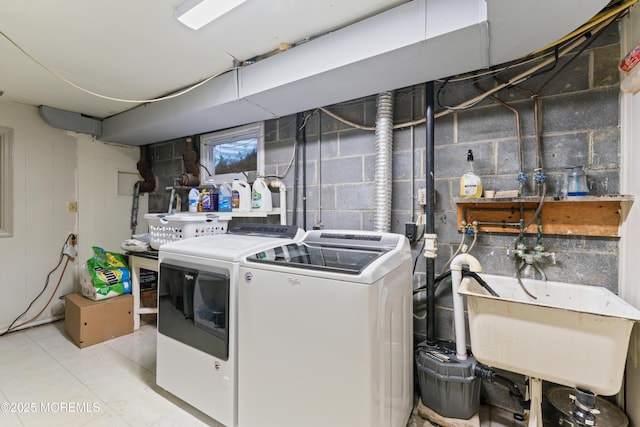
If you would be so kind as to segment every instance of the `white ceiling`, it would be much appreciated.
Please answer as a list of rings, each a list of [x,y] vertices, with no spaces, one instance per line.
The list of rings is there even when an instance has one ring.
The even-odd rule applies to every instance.
[[[242,61],[278,49],[280,43],[294,43],[344,26],[406,2],[406,0],[249,0],[215,22],[197,31],[185,27],[174,18],[174,10],[183,0],[120,0],[98,1],[76,0],[3,1],[0,5],[0,30],[37,60],[77,85],[94,92],[116,98],[147,99],[170,93],[231,67],[235,58]],[[5,38],[0,37],[0,91],[4,92],[2,99],[38,106],[42,104],[99,118],[104,118],[131,108],[138,104],[105,100],[85,93],[63,82],[29,59]]]
[[[15,0],[0,2],[0,30],[37,61],[82,88],[107,96],[141,101],[130,103],[104,99],[87,93],[60,80],[31,59],[5,38],[0,36],[0,99],[40,106],[43,117],[52,126],[95,135],[105,141],[140,145],[268,119],[503,63],[548,45],[587,21],[607,4],[607,0],[312,0],[249,0],[214,22],[195,32],[175,20],[173,12],[184,0],[119,0],[99,1],[77,0]],[[233,67],[234,59],[242,61],[274,51],[284,42],[298,46],[262,61],[225,74],[183,96],[152,104],[143,101],[172,93]]]

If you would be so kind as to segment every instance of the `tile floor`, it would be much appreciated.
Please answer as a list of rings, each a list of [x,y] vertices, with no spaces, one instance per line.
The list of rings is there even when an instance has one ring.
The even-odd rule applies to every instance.
[[[155,385],[156,328],[152,325],[144,325],[134,333],[82,349],[75,346],[65,334],[63,320],[54,323],[12,333],[0,338],[0,422],[1,426],[169,426],[221,426],[214,421]],[[13,406],[7,413],[7,401]]]
[[[0,338],[0,426],[112,426],[222,426],[212,419],[155,385],[156,325],[144,325],[134,333],[82,349],[75,346],[65,334],[63,321],[15,332]],[[508,414],[484,408],[480,411],[481,427],[516,426]],[[414,414],[409,421],[409,427],[425,427],[433,425]]]

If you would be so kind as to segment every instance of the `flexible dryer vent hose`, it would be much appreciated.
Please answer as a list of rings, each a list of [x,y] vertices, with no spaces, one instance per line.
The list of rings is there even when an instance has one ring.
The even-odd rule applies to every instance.
[[[393,121],[394,95],[392,91],[379,94],[376,121],[376,129],[375,184],[374,204],[375,208],[374,217],[374,231],[381,232],[389,232],[391,227],[392,177],[392,163]]]

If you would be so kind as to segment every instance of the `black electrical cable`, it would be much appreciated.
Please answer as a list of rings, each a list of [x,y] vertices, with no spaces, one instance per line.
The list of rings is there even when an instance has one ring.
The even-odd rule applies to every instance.
[[[29,311],[37,299],[44,293],[48,286],[51,275],[59,268],[62,263],[64,256],[64,247],[74,235],[72,232],[66,238],[61,250],[59,260],[57,264],[48,274],[43,288],[37,296],[33,299],[25,310],[18,316],[13,320],[9,326],[4,332],[0,333],[0,337],[4,335],[11,331],[17,321]]]
[[[555,45],[554,52],[554,62],[547,67],[548,68],[541,69],[527,76],[523,79],[517,82],[515,82],[507,86],[508,89],[516,85],[528,80],[532,78],[549,72],[553,70],[557,65],[559,61],[559,47]]]
[[[443,90],[448,83],[451,78],[446,78],[442,84],[438,89],[436,96],[436,101],[439,107],[446,110],[455,111],[462,111],[470,109],[474,107],[480,103],[486,99],[482,98],[473,103],[470,104],[463,107],[456,107],[448,105],[444,105],[441,101],[441,94]]]
[[[462,271],[462,277],[471,277],[475,279],[482,287],[488,291],[491,296],[499,297],[499,295],[488,285],[484,279],[483,279],[476,273],[463,268]],[[451,274],[451,270],[449,270],[434,279],[434,286],[437,288],[441,281],[452,275]],[[416,294],[426,289],[426,285],[424,285],[415,289],[414,289],[413,293]]]
[[[199,167],[200,165],[207,173],[209,178],[210,177],[212,176],[209,170],[206,166],[201,163],[199,163]]]
[[[434,279],[434,286],[438,286],[439,282],[443,280],[451,275],[451,271],[449,270],[435,278]],[[414,289],[413,293],[416,294],[422,291],[426,290],[427,285],[426,284],[424,285],[419,287],[415,289]]]
[[[415,274],[418,261],[422,254],[424,250],[426,244],[426,240],[424,239],[423,238],[423,243],[421,248],[415,258],[413,266],[413,274]]]

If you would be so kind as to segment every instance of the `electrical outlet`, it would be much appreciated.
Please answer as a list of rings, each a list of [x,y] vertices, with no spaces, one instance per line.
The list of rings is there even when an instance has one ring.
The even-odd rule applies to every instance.
[[[426,189],[424,188],[422,188],[418,190],[418,204],[421,206],[425,206],[426,204]]]
[[[77,202],[73,201],[75,202],[68,202],[68,212],[70,212],[74,213],[78,211],[78,207]]]
[[[417,235],[417,229],[416,224],[411,222],[407,222],[406,224],[405,222],[405,235],[409,241],[411,243],[415,243],[418,236]]]
[[[78,254],[76,249],[72,246],[68,244],[65,244],[63,249],[63,253],[68,256],[72,260],[74,260],[77,255]]]

